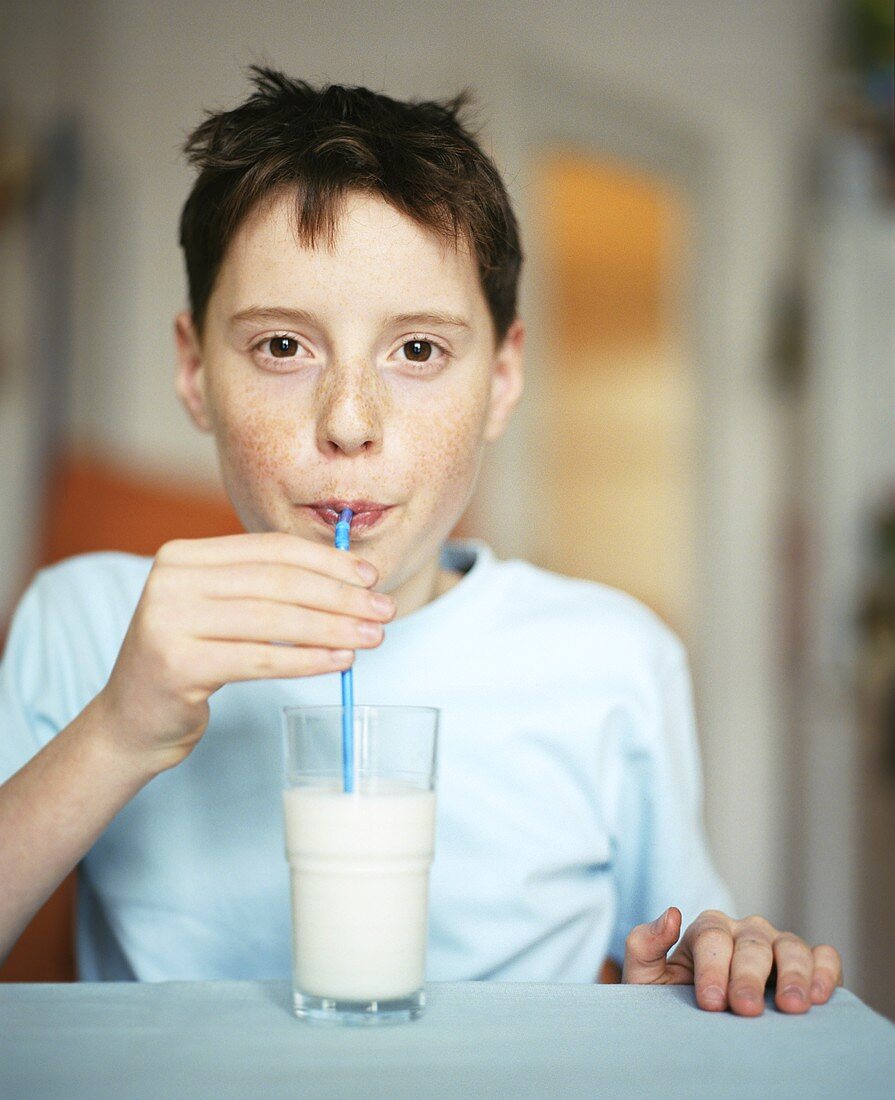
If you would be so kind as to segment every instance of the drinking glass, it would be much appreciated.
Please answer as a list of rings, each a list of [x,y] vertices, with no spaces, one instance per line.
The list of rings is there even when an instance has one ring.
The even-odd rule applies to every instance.
[[[354,791],[344,791],[343,706],[286,707],[283,712],[285,781],[283,794],[286,848],[291,880],[294,1012],[302,1019],[350,1024],[370,1024],[416,1019],[426,1003],[423,987],[428,918],[428,878],[434,853],[436,760],[439,713],[435,707],[355,705],[352,709]]]

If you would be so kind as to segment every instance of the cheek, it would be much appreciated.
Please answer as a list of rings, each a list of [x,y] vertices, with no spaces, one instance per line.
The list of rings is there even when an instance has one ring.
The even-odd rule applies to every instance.
[[[476,473],[483,446],[484,411],[481,402],[470,402],[468,398],[463,401],[446,402],[425,415],[405,424],[402,434],[404,447],[408,456],[413,456],[413,461],[407,465],[406,472],[416,486],[430,486],[433,492],[450,490],[454,488],[465,489]]]
[[[283,416],[282,407],[275,408],[267,401],[250,394],[244,394],[239,400],[229,402],[226,409],[215,411],[215,431],[224,472],[233,489],[236,485],[273,486],[284,469],[294,468],[301,440],[307,435],[307,425],[297,422],[295,415]]]

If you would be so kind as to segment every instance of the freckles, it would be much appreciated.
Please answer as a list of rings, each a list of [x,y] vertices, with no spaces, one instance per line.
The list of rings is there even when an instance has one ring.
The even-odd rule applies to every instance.
[[[235,415],[231,415],[223,426],[223,448],[226,462],[241,483],[269,489],[275,484],[283,471],[294,464],[302,427],[295,418],[272,414],[268,406],[258,401],[246,400]]]
[[[415,456],[414,469],[410,473],[416,483],[427,483],[433,485],[456,485],[470,481],[476,470],[480,451],[483,417],[479,408],[459,404],[446,410],[440,410],[438,416],[410,423],[405,437],[410,449]]]

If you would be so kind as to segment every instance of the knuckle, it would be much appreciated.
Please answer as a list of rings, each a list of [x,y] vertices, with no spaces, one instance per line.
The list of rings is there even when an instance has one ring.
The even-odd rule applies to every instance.
[[[273,677],[276,671],[276,662],[272,653],[262,650],[254,654],[251,661],[252,671],[260,678],[264,679]]]
[[[776,982],[769,986],[777,996],[790,996],[794,989],[800,992],[806,1001],[809,996],[809,987],[811,975],[801,971],[790,971],[778,976]]]
[[[748,935],[741,936],[736,939],[735,950],[739,953],[757,953],[770,958],[772,954],[772,948],[770,943],[766,938]]]
[[[300,644],[310,636],[314,626],[313,612],[300,605],[293,608],[284,609],[284,617],[280,624],[282,626],[284,620],[288,625],[288,631],[294,638],[293,644]]]
[[[355,620],[333,615],[329,615],[320,619],[321,625],[317,633],[316,645],[329,648],[349,648],[357,643],[357,633],[355,625]]]
[[[363,591],[343,580],[336,580],[337,596],[336,601],[338,610],[343,613],[356,614],[366,606],[363,602]]]
[[[173,539],[163,544],[158,550],[155,556],[155,561],[160,564],[168,564],[175,563],[182,560],[185,546],[187,540],[181,539]]]
[[[710,919],[717,922],[727,922],[729,919],[726,914],[719,910],[709,909],[702,911],[697,919]]]
[[[700,937],[710,934],[729,936],[730,932],[729,921],[725,914],[715,910],[706,910],[699,915],[693,923],[695,933]]]
[[[791,932],[784,931],[776,934],[774,938],[774,946],[791,947],[807,947],[803,940],[795,934]]]
[[[730,933],[723,929],[715,927],[709,927],[698,934],[697,939],[700,950],[708,950],[713,956],[722,951],[730,951],[731,936]]]
[[[832,979],[841,985],[843,977],[843,968],[841,955],[835,948],[826,943],[815,948],[812,952],[815,964],[815,968],[829,974]]]
[[[177,594],[183,571],[170,562],[160,565],[156,564],[150,572],[145,586],[153,602],[162,601],[174,598]]]
[[[748,931],[758,936],[772,936],[776,934],[776,930],[769,920],[757,914],[752,914],[740,922],[741,926]]]
[[[150,571],[144,586],[144,595],[147,602],[154,604],[164,593],[166,586],[166,570],[164,566],[160,566],[157,561]]]
[[[769,983],[769,987],[774,988],[778,995],[784,994],[788,995],[789,991],[794,987],[799,990],[807,997],[812,976],[811,972],[803,969],[788,969],[777,974],[775,982]]]

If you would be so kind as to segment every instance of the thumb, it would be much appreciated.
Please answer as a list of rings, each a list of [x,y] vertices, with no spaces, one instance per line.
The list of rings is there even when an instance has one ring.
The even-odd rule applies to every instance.
[[[681,910],[672,906],[651,923],[636,926],[627,936],[622,978],[622,983],[648,984],[662,983],[666,970],[666,955],[679,938],[682,920]]]

